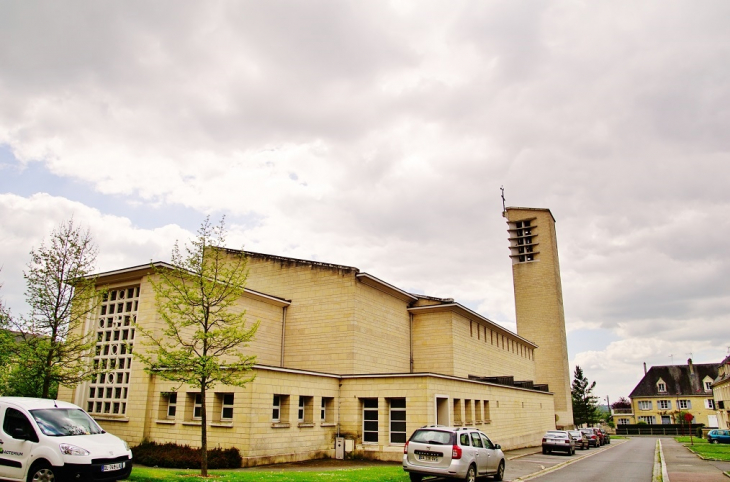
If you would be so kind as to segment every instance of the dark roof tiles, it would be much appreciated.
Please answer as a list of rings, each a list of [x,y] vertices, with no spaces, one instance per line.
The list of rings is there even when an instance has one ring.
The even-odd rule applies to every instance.
[[[705,389],[703,381],[707,378],[714,380],[718,377],[718,364],[693,364],[691,374],[689,365],[652,366],[630,394],[631,398],[652,396],[671,395],[703,395],[707,393]],[[666,392],[659,392],[658,385],[660,378],[666,385]]]

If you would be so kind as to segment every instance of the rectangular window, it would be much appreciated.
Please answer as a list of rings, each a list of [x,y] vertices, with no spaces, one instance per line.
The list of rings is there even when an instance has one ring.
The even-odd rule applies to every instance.
[[[220,399],[221,405],[220,420],[233,420],[233,414],[234,394],[226,393],[224,394],[217,394]]]
[[[670,410],[671,408],[671,401],[669,400],[658,400],[657,403],[657,408],[661,410]]]
[[[298,415],[298,423],[304,423],[309,424],[313,423],[313,397],[309,396],[299,396]]]
[[[487,399],[484,402],[484,421],[485,423],[489,423],[491,422],[490,409],[490,403]]]
[[[705,404],[705,408],[713,410],[715,409],[715,406],[714,399],[706,399]]]
[[[198,394],[194,394],[193,411],[193,420],[200,420],[202,417],[202,396],[199,392]]]
[[[627,425],[630,423],[630,419],[626,418],[619,418],[618,420],[618,424],[621,425]]]
[[[652,402],[650,401],[639,401],[638,404],[639,410],[651,410],[652,408]]]
[[[474,401],[475,417],[475,422],[479,423],[483,421],[482,403],[481,400],[476,400]]]
[[[320,418],[322,423],[334,423],[334,397],[322,397],[321,404]]]
[[[678,408],[681,410],[691,409],[691,401],[689,400],[678,400]]]
[[[650,425],[653,425],[655,422],[655,417],[653,416],[639,416],[638,418],[639,422],[644,422]]]
[[[403,444],[407,441],[406,424],[406,398],[395,398],[390,400],[390,444]]]
[[[468,399],[465,399],[465,423],[468,425],[473,425],[473,413],[472,400]]]
[[[177,397],[177,393],[170,393],[167,399],[167,413],[166,417],[170,419],[174,419],[176,414]]]
[[[362,399],[363,407],[363,443],[378,443],[378,399],[374,398]]]
[[[666,392],[666,385],[663,383],[661,382],[657,384],[658,391],[661,392]]]
[[[280,420],[281,399],[281,395],[273,395],[272,416],[272,421],[275,422],[279,422]]]
[[[712,391],[712,381],[705,381],[705,391]]]

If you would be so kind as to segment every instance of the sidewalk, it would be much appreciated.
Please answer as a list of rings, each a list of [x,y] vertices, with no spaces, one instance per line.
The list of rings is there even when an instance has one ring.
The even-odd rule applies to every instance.
[[[730,482],[730,479],[722,473],[725,471],[730,471],[730,462],[723,462],[703,460],[683,446],[683,445],[671,438],[661,438],[662,449],[670,482],[694,482],[698,481],[707,482]]]

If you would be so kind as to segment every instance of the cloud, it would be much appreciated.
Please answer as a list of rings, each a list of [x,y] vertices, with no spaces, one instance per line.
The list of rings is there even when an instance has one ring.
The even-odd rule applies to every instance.
[[[493,320],[514,326],[514,307],[499,186],[506,186],[507,205],[549,207],[556,216],[568,330],[608,330],[628,344],[575,353],[574,360],[621,360],[620,350],[651,346],[664,353],[689,339],[700,351],[719,358],[730,297],[723,241],[730,233],[726,179],[730,173],[730,92],[725,2],[659,4],[558,2],[538,6],[519,2],[395,2],[239,2],[84,4],[59,6],[52,2],[20,2],[0,5],[0,44],[14,47],[0,50],[0,143],[13,153],[13,167],[31,166],[50,172],[31,194],[0,182],[3,191],[4,295],[15,304],[23,290],[16,287],[28,249],[73,211],[98,233],[103,265],[111,268],[166,257],[173,239],[182,239],[206,215],[228,214],[232,247],[356,266],[407,290],[459,299]],[[71,199],[48,180],[68,179],[121,207],[112,216],[101,202]],[[162,221],[160,229],[143,228],[138,206],[198,218],[190,222]]]

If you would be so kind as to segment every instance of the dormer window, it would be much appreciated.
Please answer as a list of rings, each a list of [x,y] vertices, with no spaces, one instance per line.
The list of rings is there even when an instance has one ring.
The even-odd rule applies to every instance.
[[[709,376],[704,378],[703,383],[705,391],[710,392],[712,391],[713,378],[712,380]]]
[[[659,392],[666,392],[666,385],[663,381],[659,381],[657,384],[658,393]]]

